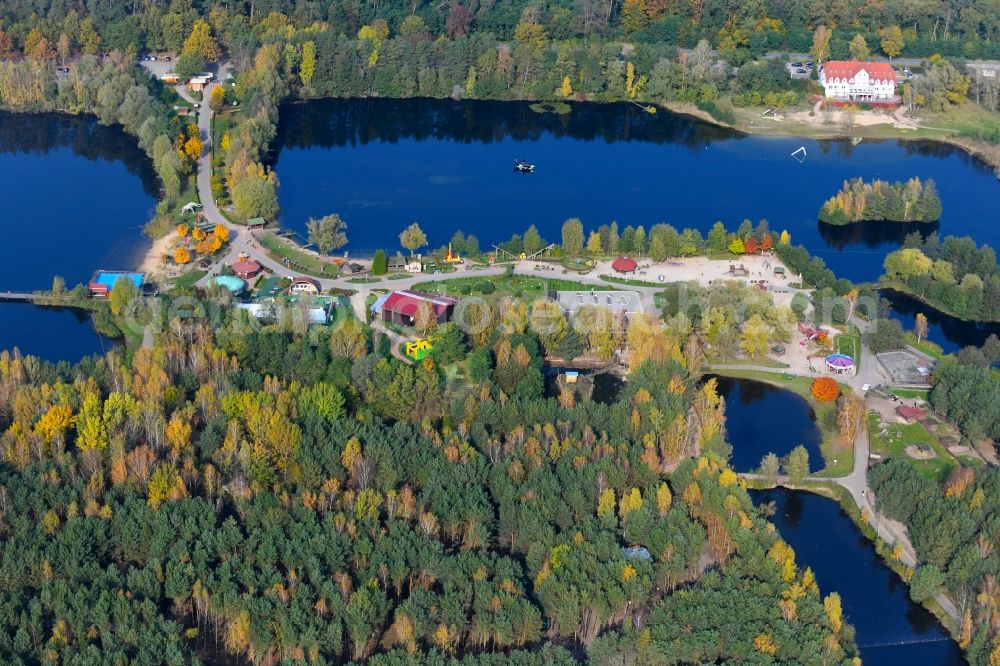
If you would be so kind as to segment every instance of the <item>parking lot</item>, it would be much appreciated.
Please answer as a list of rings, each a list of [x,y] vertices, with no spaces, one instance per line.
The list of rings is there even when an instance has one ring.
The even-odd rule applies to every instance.
[[[911,385],[926,385],[929,381],[930,373],[933,369],[933,363],[908,351],[899,350],[877,354],[878,360],[890,375],[894,384]]]
[[[814,66],[811,61],[797,61],[795,62],[787,63],[786,67],[792,79],[805,79],[809,78]]]

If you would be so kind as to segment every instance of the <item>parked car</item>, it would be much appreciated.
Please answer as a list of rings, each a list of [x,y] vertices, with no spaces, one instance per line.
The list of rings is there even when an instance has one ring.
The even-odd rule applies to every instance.
[[[170,62],[172,61],[172,57],[170,56],[166,56],[165,59],[166,62]]]
[[[808,74],[808,72],[806,69],[802,68],[798,68],[794,71],[798,74]]]
[[[793,62],[795,63],[791,63],[791,67],[796,68],[801,68],[803,67],[803,63],[799,62]]]

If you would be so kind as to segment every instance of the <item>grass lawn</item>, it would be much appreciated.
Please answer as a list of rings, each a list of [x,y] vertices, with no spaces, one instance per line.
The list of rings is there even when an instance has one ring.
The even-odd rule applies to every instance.
[[[206,271],[199,269],[194,269],[183,274],[174,282],[174,286],[183,288],[192,286],[199,280],[204,277],[207,273]]]
[[[887,390],[892,394],[905,399],[927,399],[929,393],[929,389],[915,389],[891,388]]]
[[[960,105],[936,116],[929,117],[927,121],[928,125],[950,131],[960,135],[986,140],[995,143],[1000,142],[1000,128],[997,124],[996,114],[987,111],[981,107],[974,105]]]
[[[912,346],[916,349],[938,360],[942,359],[946,356],[939,345],[925,339],[917,343],[916,336],[911,332],[905,333],[906,343]]]
[[[267,248],[269,256],[280,261],[286,258],[291,261],[292,267],[307,274],[319,277],[337,277],[340,273],[339,269],[334,263],[321,261],[315,256],[296,247],[294,243],[285,239],[272,234],[264,234],[261,238],[261,243]]]
[[[735,369],[737,370],[722,370],[712,373],[730,377],[750,379],[768,382],[795,392],[807,400],[814,409],[821,408],[825,405],[817,401],[811,393],[811,387],[815,379],[811,377],[798,376],[785,373],[754,370]],[[841,383],[842,391],[846,388],[848,392],[854,392]]]
[[[854,464],[854,449],[853,442],[844,442],[834,433],[823,432],[824,438],[820,447],[826,466],[814,475],[819,477],[834,478],[847,476],[852,472]]]
[[[667,283],[661,283],[629,278],[623,278],[614,276],[600,275],[600,279],[608,282],[625,285],[648,287],[664,288]]]
[[[594,259],[583,259],[571,257],[565,257],[558,263],[566,269],[581,272],[589,272],[593,267]]]
[[[598,291],[614,289],[610,286],[588,285],[569,280],[518,275],[503,275],[497,276],[446,278],[418,283],[413,289],[456,297],[471,294],[491,296],[495,298],[506,297],[518,297],[537,298],[552,290],[561,291]],[[493,284],[493,291],[484,293],[480,286],[487,282]]]
[[[783,369],[789,367],[787,363],[772,359],[768,357],[762,357],[757,359],[737,358],[723,358],[716,356],[708,356],[707,360],[709,365],[740,365],[769,367],[777,369]]]
[[[861,355],[862,346],[860,336],[850,333],[845,333],[837,336],[834,340],[837,352],[849,356],[854,359],[857,368],[860,370],[862,362]]]
[[[871,411],[868,416],[872,452],[887,457],[899,458],[908,461],[923,475],[936,481],[943,481],[950,471],[958,462],[955,457],[942,446],[935,437],[920,424],[909,424],[887,423],[886,434],[882,436],[879,424],[881,419],[877,413]],[[905,447],[911,444],[925,444],[932,447],[937,457],[927,460],[917,460],[906,454]]]

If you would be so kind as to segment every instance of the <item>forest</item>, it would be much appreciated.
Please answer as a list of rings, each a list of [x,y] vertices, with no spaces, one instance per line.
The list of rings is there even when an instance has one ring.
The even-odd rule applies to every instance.
[[[844,182],[840,191],[821,206],[818,217],[821,222],[836,225],[844,225],[863,221],[936,222],[941,218],[942,206],[933,180],[922,181],[918,178],[912,178],[906,182],[891,183],[877,179],[868,183],[859,178]]]
[[[998,584],[1000,561],[994,547],[1000,507],[1000,473],[995,469],[955,468],[948,479],[940,484],[920,474],[913,466],[902,460],[891,460],[875,466],[869,472],[869,479],[880,511],[906,525],[920,563],[910,582],[910,595],[918,602],[927,601],[945,589],[958,606],[962,619],[958,640],[972,664],[993,663],[1000,658],[1000,645],[997,641],[997,630],[1000,625],[1000,590]]]
[[[614,404],[597,403],[566,390],[547,398],[541,372],[541,341],[518,310],[481,336],[466,336],[451,325],[430,333],[442,341],[422,364],[410,367],[391,358],[367,328],[349,317],[332,329],[252,325],[244,312],[225,310],[214,328],[196,318],[164,322],[155,347],[55,365],[5,352],[0,355],[0,656],[3,663],[212,663],[228,653],[255,663],[444,663],[452,658],[474,663],[567,663],[619,664],[621,659],[674,663],[726,661],[850,664],[857,651],[835,594],[823,598],[809,569],[803,569],[726,464],[724,405],[712,380],[700,381],[697,348],[673,337],[648,345]]]
[[[1000,439],[1000,379],[991,370],[987,358],[983,358],[981,363],[969,363],[970,355],[968,350],[963,350],[964,354],[953,360],[941,363],[934,371],[934,384],[929,397],[934,409],[956,423],[969,441],[978,441],[986,437]]]
[[[4,27],[4,38],[0,38],[0,57],[13,50],[37,45],[38,36],[46,39],[51,49],[58,49],[61,34],[70,35],[72,47],[179,51],[195,20],[209,17],[216,26],[231,22],[236,33],[248,33],[253,25],[280,13],[297,29],[325,23],[334,34],[356,35],[361,27],[381,19],[395,33],[432,40],[442,36],[453,37],[473,33],[489,33],[508,41],[525,18],[533,18],[553,39],[629,37],[636,42],[658,41],[691,48],[704,37],[728,51],[809,50],[814,26],[851,26],[835,30],[830,44],[833,57],[845,57],[854,34],[862,34],[870,44],[881,46],[880,29],[898,25],[905,38],[903,54],[925,57],[937,52],[950,56],[996,58],[1000,52],[1000,9],[988,2],[974,5],[958,0],[914,5],[903,0],[889,0],[875,7],[860,0],[831,3],[810,3],[799,0],[770,0],[749,4],[724,0],[623,0],[588,0],[581,2],[512,0],[502,3],[344,3],[331,0],[231,0],[223,3],[206,0],[150,0],[136,4],[107,0],[89,0],[86,5],[46,0],[18,0],[5,3],[0,14]]]
[[[937,233],[931,233],[924,239],[918,233],[908,235],[903,248],[888,254],[885,260],[883,281],[923,300],[933,307],[963,319],[982,321],[997,321],[1000,317],[1000,271],[994,250],[987,245],[979,246],[969,237],[939,237]]]

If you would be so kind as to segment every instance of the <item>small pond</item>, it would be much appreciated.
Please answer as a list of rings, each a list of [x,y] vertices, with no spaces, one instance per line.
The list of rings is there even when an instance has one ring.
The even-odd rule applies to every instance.
[[[782,458],[801,443],[809,453],[811,471],[815,471],[824,467],[820,447],[822,436],[816,421],[816,414],[806,400],[792,391],[761,381],[716,376],[719,394],[725,399],[727,439],[733,449],[730,464],[738,471],[745,472],[759,469],[761,459],[770,452]]]

